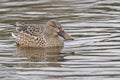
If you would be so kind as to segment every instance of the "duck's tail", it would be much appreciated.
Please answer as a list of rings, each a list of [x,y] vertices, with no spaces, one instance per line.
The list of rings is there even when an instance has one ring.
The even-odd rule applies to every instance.
[[[12,32],[11,34],[13,38],[17,39],[17,36]]]

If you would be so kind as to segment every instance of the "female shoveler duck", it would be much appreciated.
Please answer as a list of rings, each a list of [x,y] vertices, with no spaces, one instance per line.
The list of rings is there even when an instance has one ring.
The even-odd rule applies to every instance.
[[[15,24],[17,33],[17,36],[13,35],[15,34],[13,32],[12,35],[15,39],[16,37],[16,42],[18,47],[35,47],[39,48],[52,47],[62,47],[64,44],[63,39],[59,38],[62,37],[66,40],[73,40],[73,38],[69,35],[64,30],[61,26],[60,23],[55,20],[49,20],[46,24],[42,25],[32,24],[23,24],[17,23]]]

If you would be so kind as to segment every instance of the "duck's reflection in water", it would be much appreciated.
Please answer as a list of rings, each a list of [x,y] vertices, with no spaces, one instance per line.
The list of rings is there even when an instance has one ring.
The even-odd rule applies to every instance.
[[[63,61],[63,57],[59,55],[61,54],[60,53],[62,49],[62,47],[58,47],[56,48],[41,48],[43,49],[37,48],[17,48],[16,52],[17,50],[17,55],[15,55],[22,58],[26,58],[25,59],[21,59],[20,62],[21,63],[17,65],[18,67],[18,65],[22,67],[38,67],[42,66],[40,67],[46,66],[50,66],[48,67],[52,66],[50,67],[60,66],[57,62],[61,61],[62,59]]]

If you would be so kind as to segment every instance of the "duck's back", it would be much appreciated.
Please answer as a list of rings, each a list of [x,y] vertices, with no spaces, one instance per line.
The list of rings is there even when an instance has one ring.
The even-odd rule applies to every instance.
[[[45,45],[44,32],[43,33],[44,26],[43,25],[33,24],[23,24],[15,26],[19,29],[17,29],[18,33],[18,34],[17,38],[18,36],[17,41],[17,45],[20,47],[44,47]]]

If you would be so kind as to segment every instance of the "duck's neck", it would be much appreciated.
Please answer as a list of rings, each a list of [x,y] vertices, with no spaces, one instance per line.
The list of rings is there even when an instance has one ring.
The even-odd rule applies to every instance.
[[[47,36],[46,42],[46,46],[49,47],[60,47],[64,45],[63,39],[62,41],[59,37],[52,38],[48,37]]]

